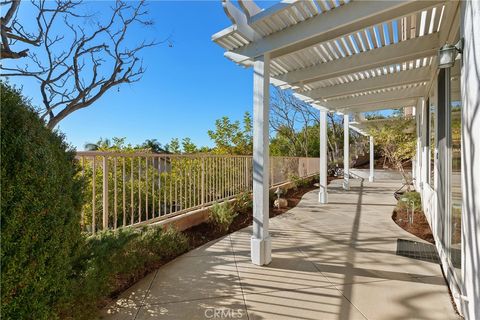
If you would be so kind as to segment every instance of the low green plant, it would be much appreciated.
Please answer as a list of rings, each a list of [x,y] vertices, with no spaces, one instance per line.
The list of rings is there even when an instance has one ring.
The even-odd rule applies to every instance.
[[[245,192],[240,193],[236,198],[234,204],[234,210],[240,213],[246,213],[253,208],[253,200],[250,192],[245,191]]]
[[[144,233],[142,241],[158,258],[163,259],[169,259],[175,257],[184,252],[188,251],[188,241],[185,235],[172,228],[163,229],[159,228],[154,228],[152,227]]]
[[[217,229],[223,232],[227,231],[234,219],[237,214],[234,209],[232,205],[228,202],[221,203],[215,203],[212,207],[210,211],[210,215],[209,220]]]
[[[409,191],[411,192],[406,192],[402,195],[401,195],[400,199],[397,204],[397,208],[402,210],[411,209],[412,205],[417,209],[421,209],[421,198],[419,193],[415,191]]]
[[[169,260],[189,250],[186,236],[172,228],[164,229],[156,226],[142,229],[136,229],[130,228],[101,232],[86,239],[82,255],[78,257],[76,267],[78,271],[77,277],[73,278],[75,290],[69,305],[65,305],[64,312],[65,318],[84,319],[95,318],[97,310],[96,306],[111,295],[125,289],[125,284],[129,284],[142,277],[161,262]]]
[[[290,181],[293,183],[294,187],[295,190],[308,186],[311,181],[311,179],[309,178],[302,178],[298,176],[294,175],[291,175],[290,177]]]

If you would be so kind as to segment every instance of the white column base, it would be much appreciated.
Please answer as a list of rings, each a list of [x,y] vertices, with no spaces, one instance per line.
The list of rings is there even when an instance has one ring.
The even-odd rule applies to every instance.
[[[272,260],[271,255],[271,239],[269,236],[264,239],[259,239],[251,236],[251,260],[253,264],[261,266],[269,264]]]
[[[369,182],[374,182],[374,176],[369,176]]]
[[[319,191],[319,203],[323,204],[327,204],[328,202],[328,193],[324,191]]]
[[[343,182],[343,189],[346,190],[350,190],[349,180],[348,179],[344,179]]]

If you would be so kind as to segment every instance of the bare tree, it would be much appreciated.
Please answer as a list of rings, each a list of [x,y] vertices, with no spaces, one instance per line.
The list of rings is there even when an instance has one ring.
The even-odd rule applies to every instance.
[[[310,137],[308,128],[319,125],[319,111],[298,99],[290,92],[274,88],[270,104],[270,126],[277,138],[280,136],[287,141],[288,154],[292,156],[311,156],[308,151],[309,149],[309,143],[312,138],[310,130]],[[333,166],[343,163],[343,132],[343,118],[331,113],[327,113],[328,119],[327,143],[329,162]],[[354,132],[349,132],[351,144],[356,146],[362,139]]]
[[[271,111],[270,120],[270,125],[275,133],[279,133],[289,141],[290,155],[297,155],[297,151],[301,149],[301,155],[308,156],[308,127],[319,123],[319,115],[317,110],[293,96],[290,92],[274,87],[270,105]],[[298,132],[299,128],[301,130],[299,135]]]
[[[153,23],[147,19],[148,13],[143,0],[132,4],[117,0],[109,13],[101,13],[102,18],[94,20],[92,28],[87,27],[87,22],[93,20],[94,16],[80,14],[81,0],[32,1],[32,6],[36,11],[36,32],[27,32],[22,22],[17,17],[20,0],[0,2],[1,6],[9,6],[5,16],[1,18],[2,76],[21,77],[31,77],[39,81],[43,105],[39,112],[49,128],[53,128],[64,118],[77,110],[90,106],[111,89],[121,84],[136,82],[140,80],[145,71],[139,53],[145,48],[155,46],[159,42],[143,40],[132,46],[128,36],[132,28],[149,26]],[[16,51],[11,48],[19,43],[36,49],[30,52],[29,48]],[[14,65],[11,59],[18,59],[23,63]],[[6,65],[4,60],[9,60]]]
[[[338,122],[335,118],[334,114],[328,112],[327,116],[330,121],[330,128],[331,132],[327,135],[327,139],[330,158],[331,163],[337,164],[338,160],[340,157],[339,139],[343,139],[343,130],[339,129],[340,124]]]

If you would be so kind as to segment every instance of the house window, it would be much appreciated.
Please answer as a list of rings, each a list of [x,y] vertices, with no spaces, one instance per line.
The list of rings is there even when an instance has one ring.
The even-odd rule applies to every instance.
[[[449,120],[449,150],[448,154],[449,170],[450,174],[449,178],[450,184],[449,188],[450,204],[447,209],[448,210],[450,225],[450,258],[456,274],[457,279],[461,279],[461,238],[462,216],[462,194],[461,171],[461,125],[461,114],[462,104],[460,92],[460,64],[458,60],[454,67],[451,68],[450,75],[446,80],[450,82]]]

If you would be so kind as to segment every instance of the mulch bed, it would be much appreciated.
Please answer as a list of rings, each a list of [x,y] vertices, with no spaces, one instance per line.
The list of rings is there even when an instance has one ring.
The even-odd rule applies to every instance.
[[[253,220],[253,211],[250,209],[249,211],[238,214],[233,221],[229,228],[226,232],[218,230],[211,224],[207,222],[198,225],[183,231],[189,240],[189,245],[191,249],[198,247],[210,241],[221,237],[251,225]],[[291,189],[287,191],[287,193],[281,196],[288,201],[288,206],[280,209],[270,207],[269,216],[271,218],[284,213],[296,206],[299,202],[305,193],[318,188],[312,184],[296,189]]]
[[[194,249],[208,242],[239,230],[252,224],[253,218],[253,213],[251,209],[249,211],[238,214],[226,232],[222,232],[209,223],[205,222],[183,231],[183,234],[187,237],[189,245],[189,250]],[[99,309],[105,307],[118,297],[122,293],[136,282],[163,265],[176,258],[176,256],[174,256],[145,266],[142,270],[138,270],[134,275],[131,274],[117,277],[116,281],[115,290],[106,299],[99,301],[98,305]],[[284,213],[296,206],[299,202],[305,193],[319,188],[312,181],[310,184],[296,189],[291,189],[281,196],[288,201],[288,207],[279,209],[271,207],[269,214],[270,218]],[[335,178],[328,176],[328,183]]]
[[[415,211],[414,220],[413,224],[408,224],[408,214],[406,210],[400,210],[397,208],[393,211],[392,218],[395,223],[408,232],[432,244],[435,244],[434,238],[431,229],[425,216],[423,211]],[[460,315],[457,308],[451,291],[448,285],[447,286],[450,297],[451,303],[456,313]],[[444,272],[442,267],[440,269],[447,284],[448,282]]]
[[[398,226],[412,234],[422,239],[434,244],[434,238],[428,222],[423,212],[424,211],[415,211],[414,218],[414,223],[410,224],[408,220],[409,213],[405,210],[401,210],[396,208],[393,213],[392,218]]]

